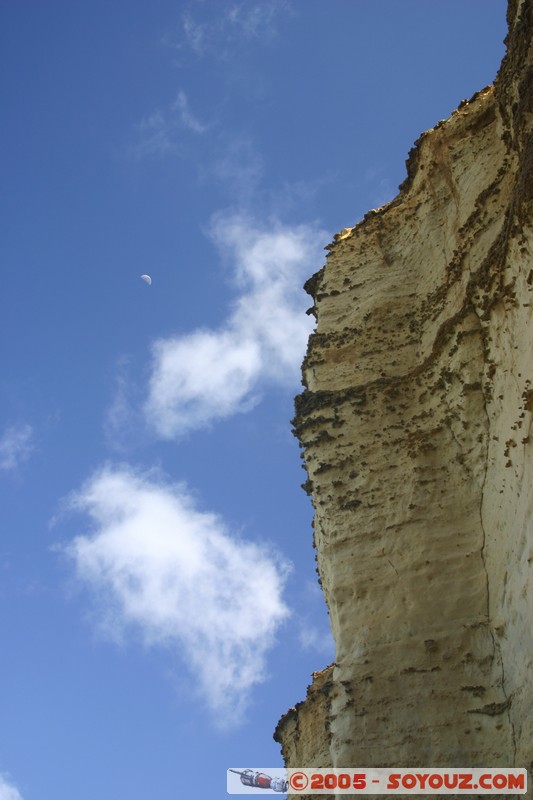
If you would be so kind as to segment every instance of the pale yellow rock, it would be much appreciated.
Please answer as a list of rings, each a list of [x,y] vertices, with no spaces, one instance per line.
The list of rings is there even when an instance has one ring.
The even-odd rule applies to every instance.
[[[509,50],[496,82],[421,137],[408,160],[408,178],[396,199],[335,237],[325,267],[308,282],[318,321],[302,368],[306,390],[297,398],[295,428],[303,447],[314,508],[318,568],[336,644],[335,664],[317,676],[306,700],[282,718],[276,732],[288,766],[409,766],[532,767],[533,753],[533,0],[513,0],[509,5]]]

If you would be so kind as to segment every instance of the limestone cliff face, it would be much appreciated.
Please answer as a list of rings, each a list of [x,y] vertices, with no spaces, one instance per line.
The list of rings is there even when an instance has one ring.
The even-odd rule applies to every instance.
[[[302,444],[315,513],[314,534],[319,572],[336,644],[335,664],[315,676],[306,700],[283,716],[276,733],[289,766],[531,766],[533,754],[533,0],[510,1],[508,51],[495,84],[461,105],[450,119],[422,135],[408,159],[408,176],[397,198],[335,237],[324,268],[307,283],[317,321],[303,366],[305,390],[296,400],[295,430]]]

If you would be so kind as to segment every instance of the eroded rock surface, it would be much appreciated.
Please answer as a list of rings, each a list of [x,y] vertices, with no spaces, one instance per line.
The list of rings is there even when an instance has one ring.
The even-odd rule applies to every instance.
[[[297,399],[295,429],[303,447],[314,509],[318,568],[336,644],[336,663],[315,677],[307,699],[283,717],[276,732],[289,766],[531,766],[533,756],[533,0],[513,0],[509,5],[508,51],[495,84],[460,106],[446,122],[423,134],[408,158],[408,177],[396,199],[335,237],[324,268],[307,283],[317,321],[303,366],[305,390]]]

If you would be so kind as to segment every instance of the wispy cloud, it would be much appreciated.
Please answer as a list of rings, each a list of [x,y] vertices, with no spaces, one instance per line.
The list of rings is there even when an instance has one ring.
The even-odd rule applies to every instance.
[[[231,722],[239,722],[248,702],[252,687],[265,679],[265,660],[279,626],[289,614],[281,596],[287,569],[268,547],[243,540],[230,532],[218,516],[198,510],[186,487],[167,484],[156,476],[140,474],[125,466],[104,468],[93,476],[70,500],[69,507],[85,513],[92,519],[92,531],[75,539],[64,549],[75,564],[79,578],[90,585],[101,602],[98,606],[102,628],[112,637],[136,628],[148,645],[174,645],[198,682],[200,694],[221,722],[222,717]]]
[[[170,119],[167,111],[156,110],[137,125],[138,140],[130,151],[138,158],[149,156],[160,156],[176,155],[180,153],[179,143],[176,138],[176,132],[175,121]]]
[[[383,174],[383,168],[370,166],[366,170],[361,183],[369,199],[368,205],[374,208],[379,208],[392,200],[398,194],[398,188],[392,184],[391,179]]]
[[[233,277],[238,293],[226,323],[218,330],[200,329],[182,336],[157,340],[153,346],[153,358],[148,397],[145,407],[146,419],[161,437],[170,439],[207,425],[213,421],[251,408],[258,402],[260,390],[269,385],[297,386],[300,366],[312,324],[305,314],[306,298],[301,286],[304,279],[320,265],[326,234],[311,225],[287,226],[278,222],[262,225],[243,215],[218,215],[213,222],[211,235],[223,257],[233,265]]]
[[[324,596],[318,582],[308,580],[299,585],[299,594],[298,607],[303,610],[294,617],[293,622],[297,630],[298,641],[301,648],[305,650],[315,651],[325,657],[330,661],[334,659],[335,645],[328,620],[325,614]]]
[[[104,428],[106,443],[113,451],[121,453],[124,458],[125,452],[142,444],[147,436],[141,409],[142,398],[139,394],[139,390],[130,374],[131,358],[124,354],[118,360],[113,399],[105,415]]]
[[[145,118],[136,126],[138,139],[132,149],[133,154],[138,158],[149,156],[157,156],[182,155],[182,142],[181,138],[184,131],[189,131],[196,134],[203,134],[208,130],[209,125],[200,121],[198,117],[191,110],[188,97],[184,91],[180,90],[173,102],[163,109],[157,109]]]
[[[312,625],[301,625],[298,635],[298,640],[301,647],[305,650],[311,650],[326,655],[330,658],[334,657],[335,645],[332,634],[330,630],[321,629]]]
[[[289,8],[287,2],[281,2],[274,0],[268,2],[254,3],[246,2],[232,3],[225,11],[224,22],[240,35],[248,39],[262,39],[273,36],[276,32],[275,21],[280,12]]]
[[[219,3],[218,12],[210,13],[208,19],[200,19],[189,10],[183,13],[181,21],[182,27],[182,37],[171,45],[178,50],[187,47],[200,57],[208,55],[218,58],[226,58],[230,53],[230,48],[241,42],[267,42],[277,35],[277,21],[282,14],[291,13],[291,4],[286,0],[270,0],[266,2],[247,2]]]
[[[0,440],[0,470],[7,472],[13,472],[18,468],[20,464],[27,460],[33,449],[32,441],[33,435],[33,430],[31,426],[27,424],[18,424],[6,428]]]
[[[212,166],[205,166],[202,170],[203,177],[208,179],[213,176],[218,179],[229,193],[241,207],[249,205],[256,194],[264,172],[263,160],[253,140],[246,136],[234,134],[230,137],[226,137],[223,148],[223,153],[217,158]]]
[[[0,775],[0,800],[22,800],[22,796],[18,790],[13,784],[9,783],[5,776]]]
[[[205,23],[199,23],[194,20],[191,14],[185,13],[182,17],[182,26],[185,40],[193,51],[199,55],[203,55],[207,45],[207,39],[211,38],[210,33],[210,26]]]
[[[208,129],[208,125],[201,123],[197,117],[191,112],[188,99],[184,91],[179,91],[176,99],[170,109],[177,114],[179,121],[181,127],[192,131],[199,134],[203,133]]]

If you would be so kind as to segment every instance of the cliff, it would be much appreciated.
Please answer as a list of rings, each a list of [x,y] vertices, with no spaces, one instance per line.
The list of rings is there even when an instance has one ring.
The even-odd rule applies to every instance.
[[[319,573],[336,645],[335,663],[315,676],[306,698],[282,718],[275,733],[288,766],[532,766],[533,753],[533,0],[510,0],[508,50],[495,83],[461,104],[448,120],[422,135],[409,155],[406,180],[392,203],[368,213],[361,223],[336,235],[324,268],[307,282],[317,322],[303,366],[305,391],[296,399],[295,431],[302,445],[315,514],[314,535]]]

